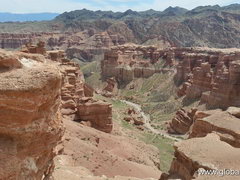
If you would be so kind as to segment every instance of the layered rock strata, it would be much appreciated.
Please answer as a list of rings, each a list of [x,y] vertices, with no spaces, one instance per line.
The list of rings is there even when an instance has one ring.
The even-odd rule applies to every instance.
[[[240,104],[238,92],[239,92],[239,67],[240,51],[237,49],[225,49],[221,50],[217,49],[197,48],[176,48],[171,50],[175,52],[175,58],[178,59],[179,63],[177,66],[177,72],[175,76],[175,81],[182,84],[177,92],[180,97],[185,95],[187,99],[200,99],[201,103],[207,104],[207,108],[220,108],[224,109],[230,106],[239,106]]]
[[[131,81],[135,78],[147,78],[152,76],[153,74],[158,73],[172,71],[168,69],[157,68],[154,64],[158,62],[161,57],[166,57],[166,66],[173,66],[172,57],[172,53],[170,58],[166,55],[167,51],[162,51],[153,46],[149,46],[127,45],[123,45],[121,46],[112,47],[111,50],[105,53],[104,58],[101,62],[102,77],[105,79],[111,78],[113,77],[119,82],[127,83]],[[170,61],[168,65],[169,59]]]
[[[89,122],[90,126],[107,133],[109,133],[111,132],[113,127],[112,120],[112,105],[108,103],[101,101],[97,101],[91,98],[82,98],[79,103],[78,106],[78,115],[80,120]]]
[[[197,179],[233,179],[238,177],[236,176],[223,176],[217,175],[213,176],[201,175],[197,171],[212,170],[218,170],[223,171],[225,169],[238,170],[239,164],[238,158],[240,154],[240,149],[235,148],[224,142],[220,140],[219,136],[215,134],[209,134],[205,137],[199,138],[195,138],[176,143],[174,146],[175,150],[175,158],[172,163],[169,171],[169,175],[162,175],[160,180],[169,179],[182,179],[186,180]]]
[[[88,122],[89,123],[84,123],[101,131],[109,133],[111,132],[113,127],[112,118],[112,108],[111,104],[105,103],[104,102],[95,100],[92,98],[95,90],[85,83],[83,75],[78,64],[65,58],[64,52],[60,51],[51,51],[47,52],[48,56],[52,58],[52,60],[58,62],[61,70],[63,81],[62,89],[61,94],[62,103],[61,108],[62,115],[66,118],[72,120]]]
[[[191,126],[194,122],[194,117],[197,111],[197,109],[193,109],[189,111],[183,110],[185,109],[180,109],[176,114],[175,116],[169,124],[168,131],[169,133],[180,134],[185,134],[189,131]]]
[[[195,116],[195,121],[190,134],[189,137],[190,138],[203,137],[210,133],[215,132],[219,135],[221,140],[226,142],[235,147],[240,148],[240,123],[239,119],[228,112],[219,110],[210,110],[212,111],[197,112]]]
[[[47,46],[48,50],[56,50],[61,49],[65,50],[68,58],[72,59],[76,58],[85,61],[92,61],[95,57],[104,55],[102,54],[107,51],[109,47],[117,45],[125,44],[126,40],[121,35],[111,34],[107,32],[97,32],[92,29],[87,30],[74,33],[67,32],[63,33],[52,32],[32,33],[0,33],[0,48],[5,49],[18,49],[27,44],[36,43],[40,40],[44,42]],[[32,51],[36,51],[33,48]]]
[[[107,83],[105,87],[104,87],[102,91],[102,95],[106,97],[111,97],[117,94],[118,90],[118,85],[117,81],[113,78],[110,78],[106,80],[106,84]]]
[[[43,56],[37,55],[32,55],[21,53],[13,53],[4,51],[0,51],[0,115],[0,127],[1,131],[0,140],[0,152],[1,150],[0,159],[0,179],[47,179],[52,173],[54,166],[53,159],[55,155],[54,149],[60,141],[64,131],[59,110],[60,101],[61,75],[56,65],[46,60]]]
[[[199,176],[198,171],[201,170],[222,170],[227,169],[238,170],[237,168],[239,164],[236,159],[240,151],[240,123],[239,119],[240,115],[240,109],[235,107],[229,107],[227,111],[223,111],[219,109],[214,110],[202,111],[197,111],[193,118],[193,124],[191,128],[190,127],[189,139],[175,144],[175,158],[172,162],[172,164],[168,174],[163,174],[160,180],[176,178],[187,180],[194,179],[216,179],[220,178],[225,179],[233,179],[237,177],[217,176]]]

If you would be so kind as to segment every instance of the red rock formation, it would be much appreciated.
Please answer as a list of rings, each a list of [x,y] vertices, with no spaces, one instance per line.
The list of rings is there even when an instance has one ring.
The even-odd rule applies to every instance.
[[[106,81],[107,82],[107,86],[103,89],[104,91],[113,92],[116,87],[117,87],[117,83],[115,79],[113,78],[111,78]]]
[[[169,133],[186,134],[189,130],[194,121],[193,122],[193,118],[195,114],[197,111],[197,109],[192,109],[191,111],[187,111],[183,109],[182,109],[178,111],[177,112],[175,116],[169,124],[169,128],[168,131]]]
[[[77,111],[77,103],[79,99],[85,96],[84,91],[84,78],[82,73],[80,70],[79,66],[75,63],[65,59],[65,60],[62,61],[61,68],[64,80],[64,82],[62,88],[62,95],[61,93],[62,99],[62,111],[63,115],[73,115],[73,119],[75,118],[74,115],[76,115]]]
[[[93,98],[82,98],[78,104],[78,115],[80,120],[82,121],[86,121],[90,122],[91,126],[99,130],[109,133],[111,132],[113,127],[112,120],[112,108],[111,104],[102,101],[98,101],[91,99]]]
[[[86,98],[84,101],[84,97],[92,97],[94,92],[92,88],[86,85],[84,79],[83,75],[78,64],[65,58],[64,52],[60,51],[49,51],[46,56],[50,57],[53,61],[57,61],[62,74],[63,84],[62,82],[61,97],[62,102],[61,105],[61,112],[64,117],[70,120],[74,120],[87,121],[91,122],[91,126],[99,130],[110,133],[112,129],[112,108],[109,104],[94,100],[90,98],[90,99]]]
[[[239,119],[227,112],[219,110],[213,110],[211,111],[199,112],[194,116],[195,121],[191,132],[189,136],[191,138],[199,137],[203,137],[210,133],[215,132],[219,135],[221,140],[226,142],[235,147],[240,148],[240,123]]]
[[[213,86],[209,95],[207,103],[209,108],[216,108],[214,107],[226,108],[230,106],[240,106],[240,99],[239,95],[240,85],[240,81],[239,77],[240,73],[239,69],[240,67],[240,61],[232,61],[230,64],[229,70],[226,69],[221,72],[219,72],[216,76],[213,81]]]
[[[93,97],[94,95],[95,90],[89,85],[85,83],[84,84],[84,96],[87,97]]]
[[[22,52],[34,54],[40,54],[44,55],[46,52],[45,46],[45,42],[41,41],[39,41],[36,46],[32,45],[31,43],[27,43],[25,48],[21,50],[23,51]]]
[[[101,62],[102,75],[103,79],[107,79],[113,77],[114,77],[120,82],[127,83],[131,81],[135,78],[147,78],[152,76],[153,74],[162,72],[162,69],[155,67],[154,64],[158,62],[159,58],[163,56],[164,53],[156,48],[152,46],[146,46],[128,45],[125,45],[121,46],[113,47],[110,51],[105,53],[104,58]],[[166,61],[166,65],[167,64],[171,66],[174,65],[172,61],[170,62]],[[171,61],[173,56],[172,56],[170,57]]]
[[[200,99],[202,103],[206,103],[208,108],[226,108],[230,106],[240,106],[239,101],[240,102],[238,93],[239,91],[239,66],[240,62],[238,60],[240,56],[239,50],[226,49],[224,50],[217,49],[195,48],[173,48],[172,50],[175,54],[175,58],[179,60],[179,64],[177,66],[177,72],[175,78],[176,82],[184,83],[180,87],[177,93],[179,97],[186,95],[186,99]]]
[[[104,87],[102,94],[103,96],[107,97],[111,97],[117,94],[118,90],[118,85],[117,81],[113,78],[109,78],[106,82],[107,83],[106,87]]]
[[[187,180],[196,179],[210,179],[214,178],[219,179],[226,179],[227,176],[202,176],[198,174],[198,171],[203,170],[222,170],[227,169],[238,170],[239,165],[238,158],[240,154],[240,150],[237,148],[235,148],[220,140],[219,136],[215,134],[210,134],[205,137],[199,138],[195,138],[176,143],[174,146],[175,150],[175,158],[172,163],[168,175],[164,174],[161,178],[161,180],[170,179],[183,179]]]
[[[46,61],[43,56],[35,55],[31,55],[20,53],[13,53],[4,51],[0,51],[0,111],[0,129],[1,133],[0,138],[0,149],[1,153],[0,158],[0,179],[39,179],[48,178],[52,173],[54,166],[53,159],[55,155],[54,151],[55,147],[60,141],[64,131],[59,111],[60,99],[61,75],[56,65],[50,63],[50,61]],[[40,59],[46,63],[38,61]]]
[[[111,36],[106,32],[96,33],[95,30],[90,29],[90,30],[83,31],[75,33],[66,32],[64,33],[52,33],[48,32],[42,33],[35,33],[17,34],[4,33],[0,34],[0,48],[5,49],[17,49],[27,44],[36,43],[40,40],[44,42],[49,50],[59,49],[66,50],[67,57],[71,59],[76,58],[87,61],[92,61],[96,56],[100,56],[104,54],[103,53],[107,51],[109,47],[120,44],[124,44],[126,42],[121,36],[112,34]],[[32,52],[36,51],[35,47],[30,47]]]
[[[201,97],[203,92],[210,91],[212,87],[211,83],[212,81],[212,75],[211,68],[210,64],[206,63],[201,63],[201,65],[202,66],[193,68],[192,84],[186,90],[186,97],[190,99],[194,99],[199,98]]]
[[[50,37],[57,35],[57,33],[41,32],[43,33],[18,33],[20,34],[15,33],[11,34],[12,33],[1,33],[0,36],[0,44],[1,42],[0,48],[5,49],[16,49],[20,48],[25,45],[29,43],[35,43],[40,39],[47,39]]]

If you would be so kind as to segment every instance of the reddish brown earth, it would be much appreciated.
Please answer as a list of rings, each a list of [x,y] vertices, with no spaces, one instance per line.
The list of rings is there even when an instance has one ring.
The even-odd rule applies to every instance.
[[[235,148],[224,142],[220,140],[219,136],[215,134],[208,134],[207,136],[200,138],[195,138],[183,141],[175,144],[174,148],[175,148],[175,159],[172,163],[171,169],[169,171],[170,175],[164,178],[162,175],[161,180],[168,179],[183,179],[188,180],[195,179],[236,179],[238,176],[212,176],[212,178],[210,176],[198,175],[198,170],[211,170],[215,169],[222,170],[226,169],[239,170],[239,163],[238,158],[240,153],[240,149]]]
[[[226,108],[230,106],[240,106],[239,101],[238,90],[239,86],[238,69],[239,63],[240,53],[238,49],[224,49],[226,50],[212,49],[197,48],[190,51],[190,49],[182,49],[182,51],[174,49],[176,57],[180,59],[180,63],[177,65],[177,69],[176,80],[179,82],[185,82],[180,88],[178,94],[182,96],[186,95],[186,99],[200,99],[201,103],[205,103],[207,106],[207,108]]]
[[[211,111],[198,112],[195,117],[195,121],[193,126],[189,137],[192,138],[199,137],[203,137],[210,133],[215,132],[219,135],[221,140],[226,142],[235,147],[238,148],[240,147],[240,120],[228,112],[223,111],[219,110],[213,110]]]
[[[175,116],[169,124],[168,131],[169,133],[178,134],[186,134],[189,130],[191,126],[194,122],[194,117],[197,111],[197,109],[191,109],[191,111],[187,111],[183,109],[181,109],[177,111]]]
[[[107,52],[102,63],[102,77],[106,79],[112,77],[116,78],[118,83],[128,83],[137,78],[146,78],[151,76],[155,73],[162,73],[164,69],[169,68],[176,70],[175,79],[175,84],[180,87],[177,93],[180,97],[185,96],[179,100],[186,104],[192,100],[196,101],[200,101],[199,106],[200,109],[208,109],[221,108],[225,110],[229,108],[227,111],[220,110],[200,111],[195,108],[188,110],[182,109],[177,111],[176,115],[169,124],[169,132],[177,134],[185,134],[189,133],[189,139],[181,141],[175,145],[175,156],[168,174],[163,174],[160,179],[184,179],[189,180],[194,178],[201,179],[205,178],[197,175],[197,171],[202,168],[207,170],[212,169],[233,169],[238,170],[239,164],[236,160],[240,152],[239,147],[239,133],[240,129],[239,120],[240,115],[238,107],[240,106],[239,93],[239,69],[240,49],[227,49],[189,48],[173,48],[161,50],[151,46],[145,46],[125,45],[112,48],[111,51]],[[131,123],[134,115],[131,113],[123,119]],[[161,60],[163,65],[162,69],[156,69],[156,66]],[[149,76],[145,76],[143,72],[150,70]],[[235,179],[231,177],[226,177],[226,179]],[[204,108],[201,104],[205,104]],[[225,179],[224,177],[219,178]]]
[[[0,50],[0,107],[1,113],[0,117],[1,131],[0,139],[1,143],[0,148],[1,153],[0,156],[0,179],[37,179],[48,178],[54,169],[53,159],[55,156],[55,148],[60,141],[64,131],[61,116],[59,109],[60,102],[61,75],[57,65],[46,59],[40,55],[31,55],[23,53],[14,53]]]
[[[106,79],[114,77],[119,84],[126,84],[137,78],[147,78],[156,73],[174,72],[177,71],[175,77],[175,83],[180,87],[177,93],[180,97],[185,95],[185,101],[198,100],[202,103],[206,104],[207,108],[226,108],[230,106],[239,106],[239,81],[240,51],[239,49],[221,49],[199,48],[179,48],[159,49],[153,46],[143,46],[126,44],[121,46],[112,47],[110,51],[105,53],[104,59],[101,62],[102,78]],[[158,63],[162,63],[165,65],[158,68]]]
[[[107,83],[105,87],[103,89],[101,94],[106,97],[111,97],[117,95],[118,91],[118,84],[116,80],[114,79],[116,78],[110,78],[106,80],[106,84]]]
[[[163,72],[164,70],[160,68],[156,68],[154,65],[161,57],[165,57],[169,60],[166,62],[166,66],[171,66],[174,64],[171,60],[172,54],[168,54],[163,50],[153,46],[143,46],[131,44],[127,44],[120,46],[112,47],[110,51],[105,53],[104,58],[101,62],[102,76],[103,79],[106,79],[114,77],[118,82],[123,83],[127,83],[131,82],[135,78],[147,78],[152,76],[153,74]],[[165,71],[169,71],[166,68]],[[170,63],[169,61],[170,58]]]
[[[87,98],[87,96],[93,96],[93,89],[90,87],[86,87],[84,78],[82,73],[78,64],[70,61],[71,60],[66,59],[64,52],[60,51],[50,51],[44,52],[44,43],[39,42],[36,47],[35,45],[30,46],[26,46],[25,51],[31,54],[35,54],[41,52],[48,57],[53,61],[57,63],[60,70],[62,74],[62,78],[63,80],[61,90],[61,112],[64,118],[71,120],[73,120],[89,122],[88,125],[102,131],[110,133],[112,129],[112,108],[110,104],[95,100],[91,98]]]
[[[87,175],[81,179],[97,179],[104,178],[104,175],[117,180],[144,178],[153,178],[157,179],[161,174],[160,170],[159,153],[158,149],[130,137],[123,132],[117,123],[113,133],[109,134],[96,130],[97,129],[107,132],[112,132],[112,108],[110,104],[92,99],[92,97],[86,97],[83,77],[76,64],[66,60],[62,51],[43,52],[40,46],[28,46],[28,53],[16,52],[15,53],[3,51],[0,52],[0,69],[2,93],[1,103],[3,108],[2,119],[8,119],[15,123],[2,122],[1,128],[3,134],[1,138],[3,147],[1,148],[3,153],[0,160],[4,162],[7,158],[7,164],[2,164],[0,177],[4,179],[23,179],[29,177],[40,179],[45,176],[47,179],[54,172],[53,177],[57,177],[61,179],[71,172],[69,177],[78,178],[84,174],[80,174],[79,170],[83,170]],[[76,121],[72,121],[74,116],[89,123],[93,128],[85,126]],[[57,152],[62,154],[57,156],[55,162],[57,167],[54,171],[53,159]],[[63,132],[64,134],[63,143],[59,145]],[[68,109],[73,110],[72,114],[65,113]],[[62,117],[66,130],[64,130],[61,119]],[[70,85],[74,86],[73,88],[65,89]],[[40,51],[43,55],[35,54]],[[51,60],[45,58],[47,57],[51,58]],[[58,145],[57,149],[54,148]]]
[[[69,175],[73,179],[102,179],[106,176],[113,179],[125,179],[129,177],[158,179],[161,174],[160,170],[159,154],[157,149],[131,137],[112,119],[112,104],[94,99],[94,89],[85,84],[83,75],[78,64],[68,60],[65,55],[64,51],[45,51],[44,42],[40,42],[36,46],[29,44],[20,52],[13,53],[0,50],[0,72],[1,102],[2,112],[0,116],[6,120],[1,122],[2,155],[0,157],[5,163],[0,165],[0,178],[7,179],[34,177],[40,179],[45,176],[47,178],[52,174],[54,167],[53,159],[56,151],[62,154],[54,158],[57,166],[52,177],[60,179]],[[239,83],[240,51],[236,49],[229,49],[225,50],[201,48],[179,48],[159,49],[153,46],[127,45],[111,47],[110,51],[106,52],[104,58],[101,63],[103,79],[109,79],[103,91],[114,94],[121,83],[128,83],[137,78],[147,78],[156,73],[170,72],[175,73],[175,86],[179,85],[178,96],[184,96],[181,103],[185,103],[189,100],[200,100],[200,105],[205,104],[207,109],[214,108],[223,108],[217,110],[201,111],[194,108],[190,111],[182,109],[177,112],[175,116],[169,124],[169,132],[180,134],[189,133],[189,139],[178,142],[175,146],[175,158],[168,173],[162,175],[161,179],[179,178],[189,180],[195,178],[200,179],[204,178],[196,174],[199,169],[235,169],[239,167],[238,158],[240,154],[240,126],[239,122],[240,112],[238,108],[239,104]],[[107,34],[94,35],[84,34],[89,32],[85,32],[80,35],[93,36],[97,43],[96,49],[103,47],[110,48],[112,41],[107,38]],[[144,124],[133,110],[129,109],[124,119],[138,126]],[[63,142],[58,146],[64,131],[61,120],[62,116],[66,129]],[[126,177],[114,177],[118,175]],[[71,45],[76,45],[73,41]]]
[[[83,98],[79,101],[78,105],[78,109],[77,113],[78,117],[81,121],[89,122],[90,126],[95,128],[101,131],[109,133],[111,132],[113,128],[112,119],[112,105],[103,101],[95,100],[91,98]]]
[[[219,109],[215,110],[203,111],[197,111],[194,117],[194,122],[190,130],[189,139],[178,143],[175,146],[175,160],[173,161],[168,175],[166,174],[162,175],[161,178],[163,180],[165,179],[178,178],[189,180],[194,178],[199,179],[211,179],[210,176],[201,176],[196,172],[200,169],[207,170],[215,169],[213,170],[222,170],[227,169],[238,170],[239,164],[237,160],[236,160],[239,155],[240,151],[239,147],[240,143],[240,128],[239,113],[240,112],[239,108],[234,107],[230,107],[227,111],[223,111]],[[219,178],[226,179],[236,179],[236,176],[218,176],[216,175],[211,178],[217,179]]]
[[[77,32],[69,32],[61,33],[57,32],[27,33],[4,33],[0,34],[0,48],[5,49],[18,49],[26,45],[31,46],[31,44],[36,44],[40,40],[45,43],[48,50],[59,50],[57,49],[65,50],[67,57],[71,59],[76,58],[85,61],[92,61],[95,56],[100,56],[105,52],[112,46],[125,44],[128,41],[122,36],[113,32],[97,32],[93,29]],[[37,52],[41,54],[41,52]]]
[[[92,172],[96,176],[100,176],[104,175],[108,177],[121,176],[125,176],[143,178],[153,178],[158,179],[161,173],[156,166],[160,164],[158,156],[159,156],[158,151],[155,147],[148,145],[124,135],[119,135],[123,133],[118,131],[116,126],[114,134],[107,134],[82,125],[78,123],[72,121],[64,120],[64,124],[66,127],[65,139],[63,144],[64,148],[63,154],[61,157],[68,160],[68,162],[63,164],[64,167],[77,167],[82,166],[86,168]],[[61,173],[57,168],[55,173]],[[82,175],[77,173],[75,174]]]

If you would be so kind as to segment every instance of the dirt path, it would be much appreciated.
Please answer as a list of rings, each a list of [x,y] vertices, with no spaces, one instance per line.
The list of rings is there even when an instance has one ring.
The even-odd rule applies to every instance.
[[[171,139],[175,141],[181,141],[181,139],[174,137],[165,132],[161,130],[158,130],[152,127],[150,123],[151,119],[150,121],[150,116],[146,114],[142,111],[141,105],[128,101],[124,100],[120,100],[124,103],[128,105],[133,107],[140,115],[141,113],[141,115],[144,120],[144,126],[153,133],[156,134],[160,135],[167,138]]]

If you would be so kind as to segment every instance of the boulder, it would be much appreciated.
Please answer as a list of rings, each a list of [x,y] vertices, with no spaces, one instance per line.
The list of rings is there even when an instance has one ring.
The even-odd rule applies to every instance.
[[[112,105],[108,103],[102,101],[98,101],[91,98],[82,98],[78,104],[78,116],[80,121],[90,121],[92,127],[104,132],[109,133],[111,132],[113,127],[112,116]]]
[[[201,176],[197,171],[210,170],[222,170],[226,169],[239,170],[239,165],[238,158],[240,154],[240,149],[235,148],[224,142],[220,140],[219,136],[215,134],[208,134],[207,136],[199,138],[195,138],[176,143],[174,146],[175,150],[174,154],[175,158],[172,163],[168,175],[165,174],[160,178],[164,180],[167,179],[183,179],[187,180],[196,179],[210,179],[214,178],[219,179],[233,179],[237,177],[219,176],[211,176],[211,178],[207,176]]]

